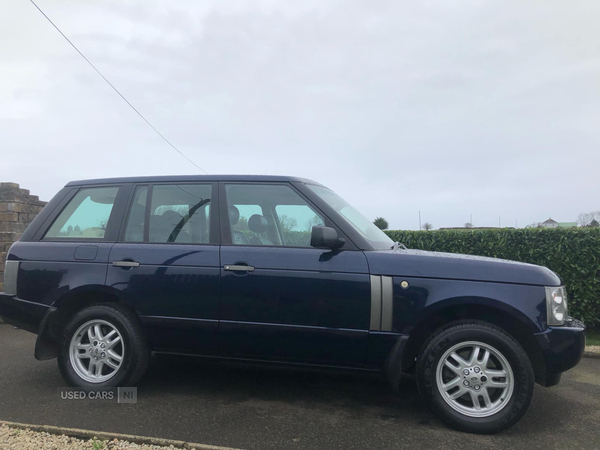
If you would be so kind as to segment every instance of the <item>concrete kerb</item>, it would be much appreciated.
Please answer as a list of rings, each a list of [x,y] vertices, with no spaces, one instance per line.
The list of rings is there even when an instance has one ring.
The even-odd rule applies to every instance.
[[[127,441],[132,443],[167,447],[172,446],[186,449],[221,450],[241,450],[228,447],[215,446],[204,444],[182,441],[166,439],[105,432],[72,428],[68,428],[44,425],[38,425],[18,423],[0,420],[0,425],[5,425],[11,428],[22,429],[28,429],[35,432],[43,432],[54,435],[63,435],[75,438],[86,439],[95,439],[111,441],[116,439],[122,441]]]

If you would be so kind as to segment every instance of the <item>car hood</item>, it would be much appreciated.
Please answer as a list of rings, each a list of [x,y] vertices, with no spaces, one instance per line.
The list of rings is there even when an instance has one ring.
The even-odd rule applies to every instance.
[[[531,264],[499,259],[469,255],[413,250],[388,250],[386,251],[371,251],[365,252],[369,265],[371,274],[377,275],[398,276],[428,278],[437,278],[522,284],[546,286],[557,286],[561,284],[561,279],[548,268]]]

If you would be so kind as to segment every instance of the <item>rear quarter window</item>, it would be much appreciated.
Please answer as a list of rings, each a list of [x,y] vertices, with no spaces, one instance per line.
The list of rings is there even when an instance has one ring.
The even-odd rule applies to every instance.
[[[55,220],[45,235],[43,239],[104,239],[106,230],[119,188],[120,187],[96,187],[94,188],[83,188],[74,196]]]

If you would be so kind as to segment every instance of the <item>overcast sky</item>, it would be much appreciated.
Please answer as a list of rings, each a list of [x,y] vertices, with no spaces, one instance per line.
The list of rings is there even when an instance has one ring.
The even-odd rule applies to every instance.
[[[600,1],[586,1],[345,1],[261,1],[37,0],[38,5],[109,79],[173,143],[208,173],[286,174],[316,179],[339,193],[370,218],[383,215],[394,229],[418,229],[418,213],[435,227],[462,226],[472,214],[475,226],[504,226],[525,225],[552,217],[558,221],[575,221],[579,213],[600,209]],[[161,140],[82,59],[27,0],[0,1],[0,181],[13,181],[47,201],[67,182],[74,179],[137,175],[192,174],[200,172]]]

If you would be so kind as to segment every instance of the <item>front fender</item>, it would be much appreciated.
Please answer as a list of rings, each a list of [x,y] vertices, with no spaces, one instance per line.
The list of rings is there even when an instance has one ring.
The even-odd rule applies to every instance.
[[[543,332],[546,328],[546,308],[545,291],[543,287],[537,286],[500,283],[418,278],[394,277],[393,312],[392,331],[405,335],[410,335],[413,329],[421,322],[431,315],[444,309],[471,305],[503,311],[525,326],[533,333]]]

